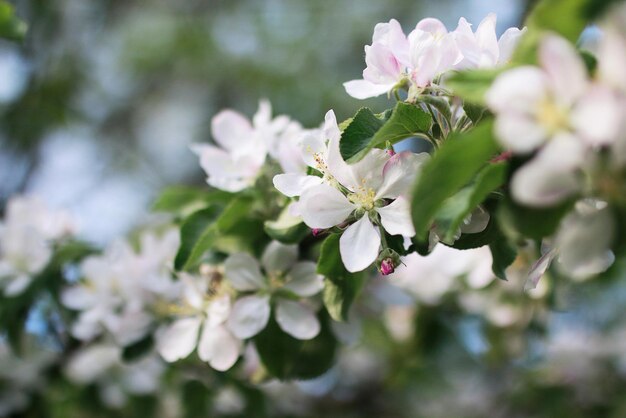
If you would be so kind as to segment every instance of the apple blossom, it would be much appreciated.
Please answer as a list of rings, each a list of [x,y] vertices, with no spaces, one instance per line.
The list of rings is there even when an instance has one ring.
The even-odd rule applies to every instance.
[[[238,192],[252,185],[264,164],[269,150],[276,149],[277,136],[289,125],[289,118],[281,116],[271,119],[271,107],[268,101],[261,101],[258,112],[254,115],[252,123],[239,113],[232,110],[224,110],[214,116],[211,122],[211,131],[216,145],[202,144],[192,145],[192,149],[200,158],[200,164],[207,174],[207,183],[216,188],[231,192]]]
[[[23,292],[32,281],[34,276],[44,269],[53,255],[53,242],[73,233],[74,229],[73,223],[66,213],[50,211],[40,200],[34,197],[18,196],[8,202],[4,221],[0,222],[0,286],[6,296],[15,296]]]
[[[218,283],[210,283],[202,278],[197,278],[185,273],[181,273],[180,278],[183,284],[182,295],[182,306],[173,308],[181,317],[165,328],[157,337],[157,348],[162,357],[169,363],[186,357],[197,348],[200,359],[208,363],[216,370],[223,371],[232,367],[239,356],[242,344],[225,325],[231,310],[231,300],[228,291]],[[216,291],[213,286],[218,286]]]
[[[269,321],[271,305],[274,305],[276,321],[281,329],[295,338],[305,340],[314,338],[320,332],[320,324],[313,309],[302,299],[316,295],[323,289],[323,278],[316,273],[316,264],[308,261],[297,261],[298,249],[296,245],[285,245],[273,240],[263,253],[260,263],[248,254],[242,253],[233,254],[224,262],[224,276],[232,287],[245,295],[238,298],[234,304],[227,325],[236,337],[243,339],[250,338],[263,330]]]

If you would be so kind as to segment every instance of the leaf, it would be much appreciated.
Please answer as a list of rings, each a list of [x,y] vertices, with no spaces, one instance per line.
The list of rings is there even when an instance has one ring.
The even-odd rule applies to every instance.
[[[262,362],[269,373],[280,380],[293,379],[311,379],[319,376],[328,370],[333,364],[337,346],[337,342],[329,326],[329,319],[327,315],[319,315],[321,327],[320,333],[314,338],[310,340],[298,340],[282,331],[273,317],[269,320],[267,327],[253,339]]]
[[[470,102],[466,101],[463,105],[463,109],[468,117],[472,122],[475,126],[482,119],[487,109],[483,106],[474,104]]]
[[[430,226],[437,212],[448,198],[452,196],[471,181],[474,176],[498,150],[498,146],[492,134],[492,120],[480,124],[469,132],[451,137],[438,149],[430,160],[426,162],[413,187],[412,200],[412,218],[416,231],[417,239],[422,241],[426,240]]]
[[[503,162],[489,165],[480,171],[472,183],[445,201],[443,205],[436,215],[435,220],[439,231],[445,231],[442,241],[451,242],[458,231],[464,219],[482,202],[487,198],[490,193],[502,185],[506,179],[508,164]]]
[[[196,380],[186,380],[180,387],[182,392],[181,401],[183,408],[185,418],[191,418],[201,416],[207,416],[211,404],[210,399],[211,392],[209,390],[204,384]]]
[[[486,227],[483,231],[476,233],[466,233],[461,235],[461,237],[451,244],[441,243],[456,249],[463,250],[478,248],[490,244],[501,237],[502,233],[498,226],[498,222],[494,214],[490,213],[490,219]]]
[[[3,0],[0,0],[0,38],[12,40],[22,40],[27,32],[27,24],[24,22],[15,15],[15,11],[13,5]]]
[[[347,162],[352,163],[359,161],[373,148],[384,148],[388,143],[392,145],[404,139],[412,137],[419,133],[427,132],[430,128],[432,121],[430,115],[414,104],[399,102],[397,104],[386,122],[380,124],[376,130],[358,129],[356,124],[354,129],[350,129],[357,120],[358,113],[352,123],[346,129],[342,135],[340,146],[342,156]]]
[[[175,258],[174,264],[175,270],[181,270],[189,261],[192,253],[201,240],[207,241],[207,235],[214,235],[215,231],[213,227],[213,223],[219,214],[219,209],[213,206],[197,211],[188,217],[181,226],[180,234],[181,244]]]
[[[226,204],[235,196],[231,193],[219,190],[208,191],[207,189],[187,186],[172,186],[164,189],[153,204],[152,211],[171,212],[182,212],[199,205],[205,206],[208,204],[219,203]]]
[[[446,120],[451,120],[452,116],[450,106],[448,102],[445,98],[440,96],[425,95],[421,95],[417,97],[417,102],[425,103],[426,104],[432,106],[436,109],[443,115]]]
[[[574,201],[568,201],[554,207],[546,208],[532,208],[520,205],[514,202],[511,198],[507,196],[500,205],[498,211],[498,218],[500,222],[501,229],[509,234],[516,235],[537,240],[550,236],[555,232],[559,225],[561,220],[573,207]]]
[[[588,22],[585,12],[588,5],[598,0],[543,0],[538,2],[525,21],[530,31],[534,30],[549,31],[557,33],[574,43],[576,42]]]
[[[508,241],[504,236],[501,236],[497,239],[489,244],[493,259],[492,268],[493,273],[500,279],[507,280],[505,270],[515,261],[517,254],[516,249],[510,245]]]
[[[311,234],[310,228],[305,225],[300,217],[294,217],[289,213],[289,209],[287,206],[275,221],[266,221],[264,224],[264,231],[273,239],[288,244],[293,244],[298,243]]]
[[[326,238],[322,245],[317,268],[317,273],[325,276],[325,284],[323,294],[324,303],[331,317],[337,321],[344,321],[348,319],[349,311],[352,304],[362,289],[367,277],[364,272],[355,273],[351,273],[346,270],[341,258],[339,248],[339,234],[332,234]]]
[[[126,362],[132,362],[141,358],[150,352],[154,345],[154,340],[151,334],[148,334],[146,337],[130,345],[123,348],[122,359]]]
[[[503,70],[501,67],[497,69],[477,69],[453,72],[445,80],[445,85],[447,89],[451,90],[454,95],[460,97],[465,101],[478,105],[485,105],[485,94],[492,84],[495,79]]]
[[[384,122],[379,119],[369,108],[360,108],[350,122],[346,126],[342,133],[340,143],[340,153],[345,161],[359,153],[367,147],[375,133],[383,126]]]

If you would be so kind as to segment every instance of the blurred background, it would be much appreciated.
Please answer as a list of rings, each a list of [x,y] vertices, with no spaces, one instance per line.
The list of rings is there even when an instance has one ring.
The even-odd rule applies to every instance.
[[[528,5],[526,0],[431,0],[417,1],[395,0],[286,0],[250,1],[192,0],[179,1],[163,0],[128,1],[114,0],[24,0],[12,2],[30,29],[23,44],[0,40],[0,208],[11,194],[27,192],[40,195],[50,206],[68,208],[79,221],[83,238],[101,245],[146,219],[150,202],[163,186],[175,183],[203,183],[204,175],[187,145],[210,140],[210,118],[221,109],[229,106],[251,117],[261,97],[271,100],[275,114],[288,114],[309,128],[320,124],[327,109],[334,109],[340,121],[351,116],[363,105],[382,111],[390,105],[386,98],[358,101],[345,94],[341,83],[360,77],[365,64],[363,46],[370,43],[375,24],[396,17],[408,33],[422,17],[438,17],[452,30],[462,15],[476,26],[488,12],[497,12],[499,34],[510,26],[518,26]]]

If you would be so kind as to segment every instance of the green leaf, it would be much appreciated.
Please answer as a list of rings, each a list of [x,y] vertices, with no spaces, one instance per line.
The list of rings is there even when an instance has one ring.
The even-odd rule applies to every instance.
[[[506,268],[510,266],[514,261],[517,255],[516,249],[512,246],[505,237],[502,235],[497,239],[488,245],[491,251],[493,260],[492,265],[492,271],[497,277],[503,280],[507,280],[505,272]]]
[[[546,208],[532,208],[516,204],[510,197],[506,197],[501,203],[498,210],[498,218],[500,222],[501,229],[511,235],[520,235],[527,238],[538,240],[552,235],[558,227],[562,218],[573,208],[574,200],[567,201],[554,207]]]
[[[128,346],[124,347],[122,354],[122,359],[126,362],[132,362],[141,358],[145,355],[149,353],[154,346],[154,340],[151,334],[142,339]]]
[[[209,235],[215,235],[215,230],[213,224],[220,212],[219,208],[213,206],[197,211],[188,217],[181,226],[181,230],[180,235],[181,239],[181,243],[174,262],[174,266],[176,270],[181,270],[189,262],[191,255],[202,240],[206,242]]]
[[[25,22],[24,22],[15,15],[15,11],[13,5],[3,0],[0,0],[0,38],[12,40],[22,40],[26,34],[27,26]]]
[[[360,108],[342,132],[340,143],[340,152],[344,160],[348,160],[358,154],[366,148],[377,131],[383,126],[384,122],[380,119],[368,108]]]
[[[265,232],[273,239],[288,244],[293,244],[298,243],[311,234],[310,228],[303,223],[301,218],[292,216],[287,206],[275,221],[265,221],[264,228]]]
[[[330,328],[328,315],[320,315],[321,330],[319,334],[311,340],[298,340],[287,334],[280,328],[273,317],[269,321],[267,327],[253,339],[262,362],[269,373],[280,380],[293,379],[312,379],[326,372],[333,364],[337,346],[337,342]]]
[[[479,172],[471,184],[467,186],[457,193],[446,200],[436,216],[435,221],[438,231],[443,231],[442,241],[447,242],[451,242],[454,238],[464,219],[481,203],[487,198],[490,193],[502,185],[506,179],[508,164],[504,162],[489,165]]]
[[[452,116],[450,106],[448,102],[445,98],[440,96],[425,95],[421,95],[417,97],[417,102],[424,103],[433,107],[439,111],[445,118],[447,120],[451,120]]]
[[[538,2],[527,18],[526,23],[530,31],[536,30],[556,32],[573,43],[575,43],[588,22],[585,12],[588,5],[598,0],[543,0]]]
[[[181,390],[181,405],[182,403],[185,418],[192,418],[202,416],[207,416],[211,404],[210,399],[211,393],[205,385],[199,381],[195,380],[187,380],[180,386]]]
[[[404,139],[412,137],[419,133],[427,132],[430,128],[432,121],[430,115],[414,104],[398,102],[387,121],[383,123],[377,118],[378,126],[371,118],[376,116],[372,114],[365,117],[366,112],[361,118],[355,117],[353,121],[342,134],[340,148],[343,159],[351,163],[359,161],[373,148],[384,148],[388,143],[392,145]]]
[[[428,235],[428,231],[437,212],[448,198],[452,196],[471,181],[476,174],[493,156],[499,150],[492,133],[493,122],[489,120],[480,124],[469,132],[451,137],[437,150],[432,159],[426,162],[413,187],[412,200],[412,219],[415,227],[418,240],[425,241]]]
[[[492,84],[495,79],[503,70],[501,67],[497,69],[477,69],[454,72],[446,78],[445,83],[446,87],[456,96],[460,97],[465,101],[478,105],[485,105],[485,94]]]
[[[199,188],[187,186],[172,186],[164,189],[153,204],[152,211],[171,212],[182,212],[192,210],[194,207],[198,209],[207,205],[216,203],[227,204],[234,196],[234,194],[219,190],[208,191],[206,188]]]
[[[367,277],[364,272],[355,273],[351,273],[346,270],[340,256],[339,245],[340,234],[332,234],[326,238],[322,245],[317,268],[317,273],[325,276],[325,284],[323,294],[324,303],[331,317],[337,321],[343,321],[348,319],[349,311],[352,304],[362,289]]]
[[[475,126],[480,121],[487,110],[484,106],[474,104],[467,101],[463,103],[463,108],[466,114]]]
[[[453,244],[442,243],[456,249],[463,250],[478,248],[490,244],[498,239],[502,236],[502,232],[499,229],[497,220],[494,214],[490,214],[490,219],[486,227],[483,231],[476,233],[468,233],[462,234],[460,238],[456,240]]]

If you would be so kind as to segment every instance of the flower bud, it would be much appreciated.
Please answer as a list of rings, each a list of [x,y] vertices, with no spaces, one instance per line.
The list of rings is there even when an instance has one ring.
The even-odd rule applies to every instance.
[[[387,259],[382,260],[380,266],[380,271],[383,276],[385,276],[394,273],[395,269],[394,261],[390,258],[385,258]]]
[[[391,157],[395,155],[396,155],[396,153],[394,149],[392,148],[388,148],[386,151],[389,156]]]
[[[322,233],[323,231],[323,229],[319,228],[312,228],[311,231],[312,235],[316,237]]]

